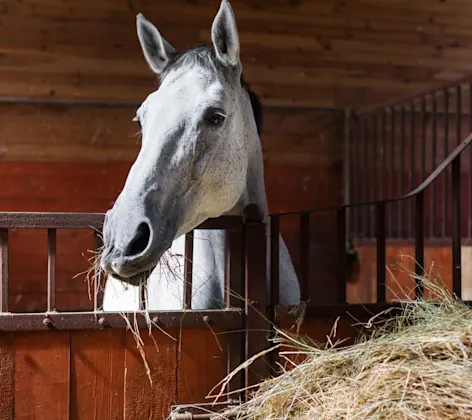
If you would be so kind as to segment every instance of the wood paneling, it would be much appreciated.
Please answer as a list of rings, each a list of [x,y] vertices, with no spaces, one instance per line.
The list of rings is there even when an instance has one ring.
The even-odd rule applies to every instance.
[[[14,338],[13,333],[0,333],[0,411],[0,420],[12,420],[14,409],[14,368],[15,351],[14,346]]]
[[[373,104],[415,93],[464,76],[470,71],[470,48],[472,44],[471,15],[464,0],[437,2],[422,0],[411,2],[359,0],[330,2],[282,0],[263,4],[255,0],[233,0],[242,46],[242,58],[247,78],[266,103],[282,105],[360,106]],[[154,79],[142,58],[135,31],[135,13],[142,12],[157,25],[162,34],[179,49],[210,40],[210,27],[220,1],[153,1],[115,2],[100,0],[94,2],[49,0],[7,0],[2,3],[0,33],[0,96],[81,98],[141,101],[153,89]]]

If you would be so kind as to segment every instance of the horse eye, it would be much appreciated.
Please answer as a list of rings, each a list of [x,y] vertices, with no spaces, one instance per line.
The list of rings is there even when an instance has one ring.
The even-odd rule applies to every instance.
[[[213,113],[206,118],[206,121],[209,125],[217,127],[221,125],[224,121],[225,120],[225,116],[218,112],[214,112],[216,113]]]

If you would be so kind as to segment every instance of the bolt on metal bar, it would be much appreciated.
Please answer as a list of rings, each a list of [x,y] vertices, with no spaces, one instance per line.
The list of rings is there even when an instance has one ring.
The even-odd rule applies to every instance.
[[[347,273],[346,260],[346,208],[341,208],[337,210],[337,257],[338,261],[337,268],[337,303],[346,303],[346,277]]]
[[[376,220],[376,227],[377,259],[376,266],[377,264],[377,303],[386,301],[386,237],[385,220],[386,216],[385,209],[385,203],[380,203],[377,205]]]
[[[47,308],[48,312],[56,311],[56,246],[56,233],[58,232],[53,228],[48,230],[48,266],[47,289]]]
[[[191,309],[192,293],[193,267],[194,243],[194,231],[185,234],[185,242],[184,265],[184,300],[186,309]]]
[[[9,312],[9,252],[8,233],[8,229],[0,228],[0,279],[1,283],[0,288],[0,312]]]
[[[300,217],[300,259],[301,281],[301,297],[302,301],[308,301],[309,297],[309,276],[310,272],[309,267],[310,243],[310,213],[303,213]]]

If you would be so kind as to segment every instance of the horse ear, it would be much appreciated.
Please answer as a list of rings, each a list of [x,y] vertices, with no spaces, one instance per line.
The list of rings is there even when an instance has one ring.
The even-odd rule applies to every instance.
[[[176,51],[160,34],[156,27],[150,22],[140,13],[137,16],[137,33],[146,61],[154,73],[160,74],[169,60],[169,56]]]
[[[219,10],[212,24],[212,40],[218,59],[227,65],[234,66],[239,63],[240,46],[236,22],[232,8],[227,0],[222,0]]]

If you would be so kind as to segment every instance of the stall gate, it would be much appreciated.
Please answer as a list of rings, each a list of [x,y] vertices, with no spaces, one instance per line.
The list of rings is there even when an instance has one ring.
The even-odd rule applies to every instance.
[[[94,229],[96,251],[100,246],[100,233],[104,218],[103,214],[33,213],[0,213],[0,419],[161,419],[169,415],[171,405],[202,402],[216,384],[243,362],[267,349],[269,336],[274,325],[289,329],[294,326],[301,331],[321,340],[328,334],[335,319],[341,317],[338,327],[339,337],[353,336],[352,323],[397,304],[387,297],[386,245],[391,223],[386,210],[387,206],[407,204],[405,209],[411,212],[408,222],[414,247],[414,273],[421,275],[425,267],[425,237],[427,216],[433,203],[425,204],[425,194],[437,186],[442,172],[451,168],[447,195],[441,196],[441,205],[446,199],[451,218],[450,238],[452,251],[452,292],[462,297],[461,268],[461,245],[468,217],[463,217],[461,178],[461,158],[472,141],[471,133],[444,159],[418,187],[397,198],[385,198],[337,207],[271,215],[270,222],[271,239],[267,244],[264,223],[237,217],[223,217],[206,221],[198,229],[226,229],[226,306],[223,310],[195,311],[191,309],[190,286],[192,269],[193,233],[187,234],[185,250],[186,310],[166,312],[140,310],[135,313],[106,313],[101,310],[101,279],[98,271],[93,277],[93,310],[80,312],[56,312],[56,236],[60,229]],[[10,312],[9,277],[9,230],[14,228],[29,229],[46,229],[48,233],[47,311],[43,313],[26,313]],[[347,255],[349,233],[358,233],[360,216],[368,213],[369,236],[376,248],[375,302],[348,304],[349,270]],[[310,262],[310,226],[326,214],[336,219],[336,259],[334,281],[337,296],[333,302],[316,303],[316,273]],[[279,306],[279,234],[281,222],[286,218],[296,219],[299,227],[299,260],[297,264],[301,287],[303,304],[298,307]],[[231,398],[247,398],[246,393],[237,390],[251,386],[274,372],[277,357],[266,355],[244,369],[230,381]],[[193,413],[185,406],[173,418],[208,418],[208,412]],[[270,246],[270,297],[266,302],[266,246]],[[417,281],[413,292],[418,298],[424,294],[422,283]],[[140,337],[136,337],[128,327],[140,327]],[[222,404],[227,404],[228,394],[220,397]]]

